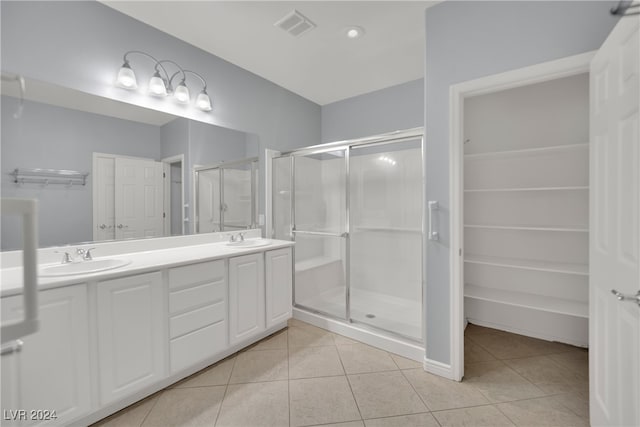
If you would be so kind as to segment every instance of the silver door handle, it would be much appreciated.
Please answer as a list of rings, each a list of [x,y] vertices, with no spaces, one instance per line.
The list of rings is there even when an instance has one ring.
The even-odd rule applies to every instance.
[[[433,221],[434,211],[439,210],[439,205],[438,201],[429,201],[428,204],[429,215],[428,218],[428,240],[439,241],[439,232],[434,231],[434,219]]]
[[[107,228],[106,224],[102,224],[97,227],[101,229],[101,230],[105,230]]]
[[[128,228],[128,226],[121,224],[120,224],[116,227],[119,229]]]
[[[620,301],[635,301],[640,307],[640,290],[634,295],[626,295],[621,293],[614,289],[612,289],[611,292]]]

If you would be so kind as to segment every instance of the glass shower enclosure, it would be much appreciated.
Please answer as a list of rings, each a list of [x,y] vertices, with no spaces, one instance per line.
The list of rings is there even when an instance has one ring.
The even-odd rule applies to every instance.
[[[272,178],[273,238],[295,240],[294,305],[298,308],[350,323],[356,323],[418,342],[422,341],[423,243],[423,206],[422,129],[308,148],[286,153],[272,160]]]

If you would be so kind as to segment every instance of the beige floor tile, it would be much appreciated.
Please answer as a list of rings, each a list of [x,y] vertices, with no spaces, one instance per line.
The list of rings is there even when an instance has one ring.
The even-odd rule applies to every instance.
[[[225,393],[225,386],[217,386],[213,387],[204,387],[176,389],[169,389],[164,391],[160,396],[156,404],[150,412],[143,423],[143,427],[198,426],[212,426],[215,422],[221,404]]]
[[[589,400],[588,396],[583,396],[577,393],[568,393],[564,394],[553,396],[557,401],[561,403],[568,408],[574,413],[580,417],[585,419],[589,419]]]
[[[491,361],[472,364],[465,367],[465,376],[464,381],[480,390],[492,403],[539,397],[546,395],[543,391],[510,368],[501,361]]]
[[[368,427],[439,427],[438,423],[430,413],[421,413],[423,414],[418,414],[398,416],[365,420],[365,426]]]
[[[558,342],[553,342],[535,338],[515,335],[520,339],[526,342],[526,343],[532,350],[538,354],[543,355],[566,352],[575,350],[576,347],[566,344]]]
[[[498,359],[507,359],[528,357],[540,355],[540,352],[530,347],[524,339],[520,336],[512,334],[496,334],[486,333],[472,336],[472,340],[478,345]]]
[[[337,346],[338,351],[345,370],[347,374],[351,374],[386,371],[391,370],[399,370],[396,364],[388,353],[382,350],[374,348],[364,344],[355,344],[351,345]]]
[[[579,381],[577,382],[551,383],[536,383],[536,386],[542,390],[546,395],[552,395],[570,393],[574,393],[583,397],[588,398],[588,381],[581,382]]]
[[[361,420],[360,414],[346,377],[340,376],[334,377],[290,380],[290,404],[291,426],[303,426]]]
[[[498,360],[478,344],[474,341],[468,338],[465,338],[464,346],[464,356],[465,364],[481,362],[485,361]]]
[[[575,380],[574,376],[548,356],[536,356],[536,357],[506,360],[503,362],[525,378],[535,384],[542,383],[548,384],[557,383],[567,383]]]
[[[254,345],[247,349],[247,351],[265,350],[282,349],[288,349],[288,334],[287,329],[265,338]]]
[[[288,342],[290,347],[303,347],[330,346],[335,345],[333,334],[325,330],[308,325],[307,327],[288,327]]]
[[[344,370],[335,346],[327,346],[323,347],[291,347],[289,350],[289,379],[307,378],[331,376],[344,375]]]
[[[403,415],[427,412],[428,410],[413,388],[400,371],[389,371],[376,373],[349,375],[348,378],[361,414],[364,419]]]
[[[235,356],[219,362],[214,365],[203,370],[173,385],[172,388],[200,387],[205,386],[209,386],[224,385],[228,384],[235,361]]]
[[[286,380],[260,383],[229,385],[221,408],[216,427],[245,427],[250,426],[254,427],[271,426],[276,427],[289,426],[289,413],[288,384]]]
[[[579,417],[561,403],[554,397],[549,397],[497,404],[498,408],[512,421],[519,426],[534,426],[538,427],[549,426],[588,426],[587,420]]]
[[[507,332],[496,329],[481,326],[470,323],[468,323],[466,329],[465,327],[464,335],[468,337],[473,337],[478,335],[490,333],[491,334],[508,334]]]
[[[147,416],[155,404],[161,393],[157,393],[124,409],[92,425],[92,427],[139,427]]]
[[[571,351],[557,354],[548,355],[552,360],[561,366],[577,380],[582,380],[580,381],[588,380],[589,368],[589,364],[588,351],[581,349]]]
[[[256,382],[288,379],[288,351],[284,349],[279,350],[265,350],[240,353],[237,357],[231,375],[230,382],[231,384],[252,382]]]
[[[350,421],[352,422],[336,423],[328,424],[324,424],[313,426],[316,427],[365,427],[365,425],[363,421]]]
[[[411,370],[403,370],[402,372],[418,393],[431,411],[482,405],[490,403],[476,388],[464,382],[457,382],[430,374],[420,368]]]
[[[419,368],[423,365],[419,362],[391,353],[389,353],[389,354],[396,364],[400,369],[408,369]]]
[[[442,427],[461,427],[465,426],[486,427],[515,426],[512,422],[494,406],[476,406],[478,407],[465,408],[443,411],[434,412],[433,414]]]
[[[339,334],[334,334],[334,341],[336,345],[347,345],[356,344],[359,342],[357,341]]]

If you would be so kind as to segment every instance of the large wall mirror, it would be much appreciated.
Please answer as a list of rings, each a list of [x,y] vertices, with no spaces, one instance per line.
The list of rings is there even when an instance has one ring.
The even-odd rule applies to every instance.
[[[42,247],[106,240],[157,237],[216,231],[238,227],[245,228],[255,225],[258,175],[253,162],[258,155],[258,139],[256,135],[223,128],[112,100],[44,82],[27,79],[25,97],[21,102],[18,85],[2,84],[1,111],[1,145],[2,197],[35,198],[39,203],[39,242]],[[226,199],[234,201],[226,204],[228,209],[247,211],[232,212],[237,221],[203,227],[197,225],[196,199],[213,199],[214,195],[196,194],[205,187],[194,184],[194,171],[209,165],[222,165],[226,164],[238,166],[227,171]],[[2,217],[1,247],[3,251],[21,249],[21,227],[15,218]]]

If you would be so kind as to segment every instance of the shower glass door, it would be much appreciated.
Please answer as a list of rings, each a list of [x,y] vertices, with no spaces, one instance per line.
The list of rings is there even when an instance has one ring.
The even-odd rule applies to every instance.
[[[348,233],[346,199],[346,183],[347,153],[346,149],[342,149],[313,154],[295,155],[293,159],[294,178],[293,215],[293,234],[295,242],[295,274],[294,301],[296,305],[319,312],[343,319],[347,319],[347,279]]]
[[[422,137],[416,139],[365,145],[353,146],[349,154],[350,262],[350,319],[355,322],[364,323],[418,341],[422,340],[422,217],[423,205],[422,182]]]

